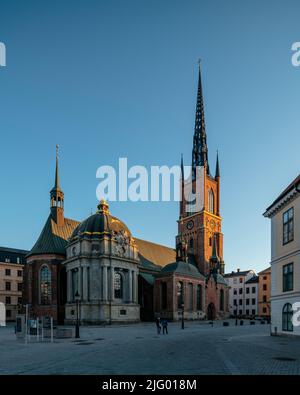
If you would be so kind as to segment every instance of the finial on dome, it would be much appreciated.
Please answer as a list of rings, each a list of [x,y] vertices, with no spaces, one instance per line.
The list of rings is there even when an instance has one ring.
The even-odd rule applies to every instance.
[[[102,198],[100,201],[100,202],[97,207],[98,208],[98,212],[105,213],[109,213],[109,205],[106,200]]]

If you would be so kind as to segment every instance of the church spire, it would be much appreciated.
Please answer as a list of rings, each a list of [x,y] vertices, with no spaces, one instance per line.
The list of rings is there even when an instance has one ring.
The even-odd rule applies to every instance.
[[[53,189],[58,190],[60,190],[59,173],[58,158],[59,160],[59,146],[57,143],[56,148],[56,163],[55,180],[55,184]]]
[[[202,89],[201,74],[200,59],[199,62],[199,71],[198,84],[197,101],[196,108],[195,125],[193,141],[192,164],[193,178],[196,179],[196,166],[206,166],[207,174],[209,174],[208,153],[206,138],[205,122],[204,109],[204,103]]]
[[[219,155],[217,150],[216,168],[215,177],[215,179],[220,178],[220,172],[219,159]]]
[[[55,180],[54,187],[51,189],[50,193],[51,215],[53,220],[59,225],[63,225],[64,223],[64,194],[62,190],[61,190],[59,178],[59,147],[60,146],[56,145],[56,161]]]

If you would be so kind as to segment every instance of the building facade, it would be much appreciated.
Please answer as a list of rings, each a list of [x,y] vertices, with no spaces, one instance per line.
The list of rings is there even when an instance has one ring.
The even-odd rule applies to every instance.
[[[222,220],[220,210],[220,186],[221,182],[219,160],[217,155],[215,173],[213,177],[209,168],[201,77],[200,67],[199,75],[192,157],[192,170],[189,180],[185,179],[182,159],[181,189],[182,195],[175,249],[133,237],[124,222],[110,214],[107,202],[101,201],[95,214],[82,221],[66,218],[64,214],[64,194],[60,185],[57,154],[54,186],[50,192],[50,214],[37,241],[27,256],[25,298],[30,307],[30,314],[35,317],[52,316],[55,323],[73,322],[76,318],[76,300],[80,299],[80,318],[83,323],[120,322],[135,322],[141,319],[153,320],[155,315],[163,314],[170,319],[177,320],[183,314],[188,319],[218,319],[228,316],[228,288],[224,276]],[[196,202],[195,209],[190,208],[194,198]],[[189,189],[193,195],[190,200]]]
[[[68,243],[66,259],[63,264],[67,274],[67,289],[66,322],[73,322],[76,318],[76,293],[80,298],[80,316],[81,322],[94,324],[104,322],[110,323],[123,321],[136,322],[140,320],[140,315],[138,299],[138,283],[139,265],[138,249],[130,231],[124,223],[110,214],[108,203],[102,200],[98,206],[98,211],[80,224],[73,233]]]
[[[28,251],[10,248],[0,247],[0,303],[5,304],[6,314],[6,322],[15,321],[17,314],[21,311],[23,302],[22,296],[23,286],[23,274],[26,261],[25,257]]]
[[[219,159],[217,153],[215,172],[213,176],[209,167],[208,150],[201,76],[201,71],[199,66],[198,86],[194,134],[193,141],[191,174],[186,178],[184,173],[183,158],[181,162],[181,194],[180,213],[178,221],[178,233],[176,244],[178,245],[182,237],[186,244],[188,261],[196,266],[201,274],[205,277],[206,281],[205,292],[205,306],[204,310],[205,314],[209,319],[222,318],[228,314],[228,288],[223,276],[224,272],[222,220],[220,206],[220,195],[221,181]],[[219,293],[222,291],[226,300],[225,305],[219,303]],[[219,310],[221,306],[224,310]]]
[[[259,281],[259,276],[255,275],[254,276],[245,282],[245,298],[244,315],[245,317],[254,318],[258,316],[258,303]]]
[[[271,219],[271,329],[273,334],[292,335],[300,335],[300,326],[293,326],[292,320],[293,312],[293,304],[300,301],[300,176],[298,176],[278,197],[265,211],[264,216]]]
[[[271,269],[270,267],[258,273],[259,281],[258,302],[258,315],[265,318],[269,319],[271,316],[271,300],[270,302],[271,294]]]
[[[252,316],[257,314],[257,284],[255,283],[252,284],[248,282],[252,279],[256,277],[253,270],[240,271],[240,269],[236,269],[238,271],[229,273],[224,276],[229,287],[229,312],[232,317],[236,316],[240,316],[240,317],[248,315]]]

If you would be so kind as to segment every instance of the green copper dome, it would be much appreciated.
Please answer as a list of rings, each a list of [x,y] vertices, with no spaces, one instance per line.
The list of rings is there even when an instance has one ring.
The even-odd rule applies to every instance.
[[[162,268],[161,273],[173,273],[190,276],[200,278],[204,278],[204,277],[199,271],[196,266],[193,265],[187,262],[180,261],[176,261],[176,262],[168,264]]]
[[[127,226],[120,220],[110,214],[108,204],[102,199],[98,207],[98,211],[94,214],[89,217],[79,224],[74,231],[71,237],[71,241],[78,237],[85,236],[96,237],[100,237],[103,233],[110,234],[117,232],[124,231],[127,235],[131,237],[131,233]]]

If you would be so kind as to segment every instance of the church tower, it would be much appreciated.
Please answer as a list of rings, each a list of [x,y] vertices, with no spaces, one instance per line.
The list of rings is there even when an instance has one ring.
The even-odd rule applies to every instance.
[[[211,271],[212,258],[217,252],[218,258],[217,273],[224,274],[223,248],[222,219],[220,215],[220,171],[219,158],[217,153],[215,175],[212,176],[209,165],[207,139],[205,121],[203,92],[202,91],[201,70],[199,64],[199,71],[195,123],[193,142],[191,174],[188,181],[184,178],[184,172],[183,159],[181,159],[181,191],[182,199],[180,205],[180,214],[178,222],[178,235],[176,241],[177,245],[183,237],[187,246],[187,253],[189,261],[197,266],[202,274],[209,275]]]

